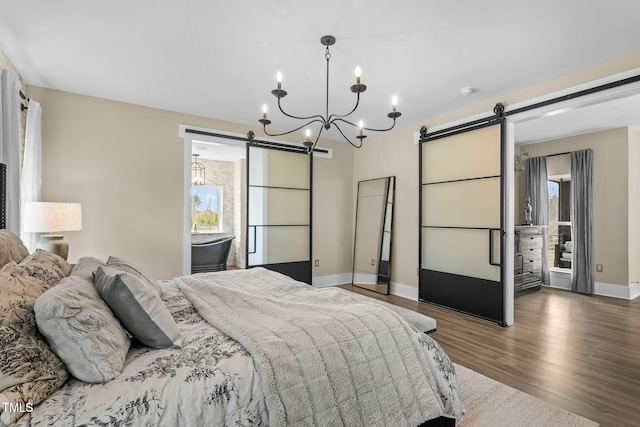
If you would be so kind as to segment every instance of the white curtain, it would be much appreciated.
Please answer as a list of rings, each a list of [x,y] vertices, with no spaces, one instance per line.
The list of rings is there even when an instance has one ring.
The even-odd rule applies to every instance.
[[[25,143],[21,187],[21,192],[22,212],[24,212],[24,204],[27,202],[34,202],[41,201],[42,140],[41,137],[41,116],[42,110],[40,104],[33,100],[29,100],[27,114],[25,136]],[[34,251],[37,241],[37,233],[30,233],[21,231],[21,239],[30,251]]]
[[[20,84],[16,74],[7,69],[0,69],[0,163],[7,164],[7,229],[19,236],[20,230],[19,151],[20,151],[19,130],[20,101],[19,96]]]
[[[534,225],[549,226],[549,207],[548,188],[547,157],[536,157],[527,159],[526,170],[527,170],[526,183],[526,194],[530,199],[532,206],[531,218]],[[548,255],[549,253],[549,232],[548,227],[543,228],[542,257],[542,280],[544,284],[550,285],[550,271]]]

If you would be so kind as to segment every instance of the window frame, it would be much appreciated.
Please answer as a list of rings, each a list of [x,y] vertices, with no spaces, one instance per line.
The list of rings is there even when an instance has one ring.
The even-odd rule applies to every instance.
[[[549,224],[550,232],[553,225],[558,226],[558,233],[561,226],[569,227],[570,233],[572,232],[572,221],[560,221],[561,213],[563,206],[563,194],[564,192],[562,183],[571,180],[571,174],[560,174],[547,177],[547,182],[555,182],[558,186],[558,217],[556,221],[552,221],[551,214],[551,210],[549,213]],[[546,261],[549,263],[549,267],[556,270],[563,271],[571,270],[571,268],[563,267],[559,267],[555,265],[555,247],[551,243],[551,233],[549,233],[549,259]],[[571,194],[569,194],[569,204],[571,199]],[[548,207],[551,207],[550,202]],[[552,254],[553,256],[553,263],[552,260]],[[551,251],[553,246],[553,252]],[[570,216],[570,209],[569,214]]]

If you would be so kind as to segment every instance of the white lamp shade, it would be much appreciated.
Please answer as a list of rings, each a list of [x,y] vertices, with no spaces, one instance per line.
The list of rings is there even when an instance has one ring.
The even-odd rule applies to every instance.
[[[24,222],[23,226],[25,232],[34,232],[49,233],[67,231],[77,231],[82,230],[82,220],[81,205],[77,203],[30,202],[25,202]]]

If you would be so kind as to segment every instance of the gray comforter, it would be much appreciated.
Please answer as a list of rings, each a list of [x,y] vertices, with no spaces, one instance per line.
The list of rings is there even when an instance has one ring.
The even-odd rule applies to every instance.
[[[240,343],[252,356],[263,387],[270,425],[326,426],[415,426],[426,420],[440,416],[459,418],[463,414],[452,364],[446,355],[432,339],[413,328],[396,313],[378,304],[363,302],[335,289],[315,289],[269,270],[257,268],[232,272],[188,276],[175,279],[179,287],[207,321]]]

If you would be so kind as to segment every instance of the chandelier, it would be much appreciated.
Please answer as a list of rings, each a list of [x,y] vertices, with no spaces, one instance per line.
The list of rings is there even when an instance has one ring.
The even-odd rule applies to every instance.
[[[329,114],[329,73],[331,56],[329,48],[337,40],[329,34],[320,39],[321,44],[326,46],[325,54],[326,64],[326,101],[325,116],[317,115],[301,117],[285,112],[282,107],[281,101],[288,93],[282,89],[282,72],[277,73],[277,88],[270,92],[277,98],[278,108],[285,116],[307,122],[292,130],[280,133],[269,133],[266,126],[272,123],[267,117],[267,106],[263,104],[263,117],[259,121],[263,126],[264,133],[269,136],[281,136],[298,131],[306,127],[306,137],[304,144],[309,154],[313,151],[324,129],[328,130],[332,127],[336,128],[346,141],[356,148],[361,148],[363,140],[368,136],[363,131],[384,132],[394,128],[396,120],[401,114],[397,109],[397,96],[392,97],[392,111],[386,115],[393,120],[389,128],[380,129],[365,127],[361,120],[357,125],[346,118],[356,111],[359,105],[361,93],[366,92],[367,86],[361,83],[361,67],[356,67],[356,83],[349,89],[357,95],[355,105],[349,113],[343,115]],[[359,130],[355,136],[359,143],[354,143],[345,133],[339,125],[348,125]],[[308,127],[315,123],[320,123],[319,130],[313,142],[311,138],[311,131]]]
[[[199,186],[204,185],[205,181],[205,169],[204,165],[197,160],[200,154],[193,154],[193,160],[191,164],[191,182],[193,186]]]

